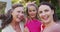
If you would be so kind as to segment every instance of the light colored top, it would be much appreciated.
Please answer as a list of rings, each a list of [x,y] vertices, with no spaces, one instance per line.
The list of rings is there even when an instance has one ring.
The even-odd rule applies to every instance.
[[[2,28],[2,32],[16,32],[12,27],[9,23],[9,25],[3,29]],[[24,30],[24,23],[22,21],[20,24],[21,31],[23,32]]]

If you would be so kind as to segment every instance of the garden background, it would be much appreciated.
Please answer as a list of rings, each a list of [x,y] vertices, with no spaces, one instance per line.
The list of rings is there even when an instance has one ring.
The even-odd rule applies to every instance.
[[[54,5],[56,9],[56,13],[59,20],[60,20],[60,0],[11,0],[10,3],[12,4],[19,3],[24,5],[24,7],[26,7],[26,3],[29,1],[34,2],[32,1],[36,1],[37,6],[43,1],[49,2],[53,4]],[[8,3],[0,1],[0,14],[1,14],[5,13],[6,5]],[[0,31],[1,32],[1,28]]]

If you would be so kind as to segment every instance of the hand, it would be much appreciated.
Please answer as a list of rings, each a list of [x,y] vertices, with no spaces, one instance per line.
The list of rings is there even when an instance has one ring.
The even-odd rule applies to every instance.
[[[29,30],[26,26],[24,29],[24,32],[29,32]]]

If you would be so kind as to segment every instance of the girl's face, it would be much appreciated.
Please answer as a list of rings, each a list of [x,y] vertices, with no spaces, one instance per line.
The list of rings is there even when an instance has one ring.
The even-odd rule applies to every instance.
[[[31,18],[35,18],[37,13],[37,11],[36,7],[32,6],[31,6],[29,7],[28,8],[28,13]]]
[[[22,7],[17,7],[17,9],[16,7],[12,13],[13,19],[14,20],[18,22],[21,22],[19,21],[23,20],[24,16],[24,8]]]
[[[41,5],[38,10],[38,13],[41,20],[45,23],[50,23],[53,18],[54,11],[52,11],[52,9],[47,5]]]

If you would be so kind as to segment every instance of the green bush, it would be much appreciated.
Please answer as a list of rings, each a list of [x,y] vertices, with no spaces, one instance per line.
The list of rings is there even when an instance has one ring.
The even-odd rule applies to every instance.
[[[57,15],[58,19],[60,19],[60,8],[56,10]]]
[[[1,28],[0,31],[1,32]]]

